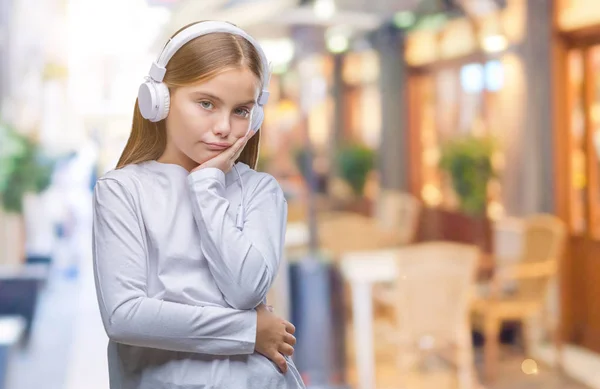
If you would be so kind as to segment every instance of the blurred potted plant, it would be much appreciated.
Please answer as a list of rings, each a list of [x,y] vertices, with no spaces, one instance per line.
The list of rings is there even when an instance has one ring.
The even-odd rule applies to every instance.
[[[370,205],[364,195],[364,191],[368,176],[375,166],[375,155],[373,150],[363,145],[357,144],[349,144],[341,147],[337,153],[336,157],[337,169],[339,176],[351,189],[354,196],[353,204],[349,207],[355,211],[366,214],[370,214]]]
[[[460,233],[451,233],[456,237],[460,236],[459,240],[475,244],[486,252],[492,251],[491,224],[487,217],[488,191],[489,182],[496,176],[492,161],[496,148],[494,138],[469,135],[453,139],[442,146],[441,155],[439,165],[441,170],[445,172],[450,180],[459,204],[459,213],[446,211],[448,225],[442,226],[443,231],[460,231]]]
[[[45,156],[37,142],[24,135],[18,133],[7,125],[0,124],[0,202],[5,222],[15,226],[6,230],[19,231],[20,235],[18,249],[22,251],[16,254],[18,258],[7,259],[11,262],[23,259],[25,247],[24,225],[23,218],[23,203],[26,195],[39,193],[43,191],[50,185],[54,162]]]
[[[481,217],[485,216],[487,208],[487,190],[490,180],[496,176],[491,159],[496,149],[495,141],[490,137],[481,137],[469,135],[464,137],[453,139],[442,146],[440,161],[439,165],[442,171],[446,172],[451,180],[452,186],[458,198],[460,210],[469,216]]]

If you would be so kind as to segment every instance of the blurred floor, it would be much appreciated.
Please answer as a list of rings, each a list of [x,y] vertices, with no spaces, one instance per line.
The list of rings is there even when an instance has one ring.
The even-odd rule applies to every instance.
[[[81,266],[81,282],[78,299],[78,313],[73,334],[73,346],[70,353],[70,364],[67,372],[65,389],[108,389],[108,368],[106,356],[106,350],[108,339],[104,331],[96,298],[92,266],[92,260],[91,255]]]
[[[107,339],[102,327],[96,301],[90,255],[81,264],[79,278],[75,280],[57,274],[51,279],[39,303],[38,314],[32,338],[28,347],[17,352],[14,359],[8,389],[30,389],[34,388],[55,389],[108,389],[108,381],[106,361],[106,345]],[[525,375],[521,369],[522,356],[510,349],[504,349],[499,377],[495,384],[483,387],[490,389],[584,389],[587,388],[541,365],[538,375]],[[379,389],[393,389],[398,387],[398,378],[395,366],[394,349],[379,346],[376,354],[377,362],[377,383]],[[453,386],[445,384],[453,380],[444,370],[435,370],[427,376],[427,385],[418,389],[449,389]],[[351,385],[357,381],[353,366],[352,345],[348,344],[349,363],[348,380]]]
[[[538,363],[538,374],[526,375],[522,369],[523,355],[518,347],[506,346],[501,351],[501,361],[499,365],[498,378],[493,384],[483,384],[473,389],[589,389],[589,388],[542,364]],[[384,342],[377,342],[376,336],[376,381],[378,389],[399,389],[398,383],[400,380],[396,366],[395,349]],[[414,383],[414,389],[459,389],[456,383],[456,378],[453,370],[442,363],[438,363],[427,369],[425,373],[414,372],[411,376],[409,382]],[[349,325],[346,339],[348,348],[347,357],[349,368],[347,377],[349,384],[354,386],[357,381],[356,372],[353,367],[354,361],[351,328]],[[483,370],[481,349],[477,349],[475,354],[477,371],[481,375]],[[407,389],[413,389],[410,385]]]
[[[82,257],[77,278],[69,277],[63,272],[54,271],[38,305],[37,317],[34,324],[33,335],[27,347],[18,350],[12,363],[7,389],[31,389],[35,388],[54,389],[108,389],[108,380],[106,354],[107,338],[103,329],[95,295],[91,251]],[[89,229],[81,234],[83,241],[91,238]]]
[[[14,354],[9,373],[7,389],[30,389],[34,388],[55,389],[65,389],[65,376],[69,369],[68,362],[71,349],[74,321],[78,307],[76,306],[79,283],[72,279],[54,277],[49,281],[40,297],[30,340],[27,346],[20,349]]]
[[[588,388],[556,373],[542,367],[538,375],[526,375],[521,371],[521,367],[522,358],[516,357],[506,359],[501,363],[499,378],[494,384],[488,385],[481,385],[480,389],[586,389]],[[415,373],[412,377],[412,381],[418,381],[420,386],[414,386],[419,389],[459,389],[455,382],[455,377],[450,371],[439,370],[424,374]],[[398,389],[398,376],[394,363],[386,363],[378,359],[376,375],[378,389]],[[354,369],[350,369],[348,376],[350,385],[356,382]]]

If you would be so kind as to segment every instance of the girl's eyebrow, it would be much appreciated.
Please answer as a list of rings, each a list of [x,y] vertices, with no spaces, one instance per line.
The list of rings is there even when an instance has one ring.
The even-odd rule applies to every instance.
[[[212,94],[204,92],[198,91],[199,92],[194,92],[191,94],[196,95],[201,95],[214,100],[220,103],[223,103],[223,100],[220,98]],[[254,99],[241,103],[237,105],[246,105],[255,104],[256,102],[256,100]]]

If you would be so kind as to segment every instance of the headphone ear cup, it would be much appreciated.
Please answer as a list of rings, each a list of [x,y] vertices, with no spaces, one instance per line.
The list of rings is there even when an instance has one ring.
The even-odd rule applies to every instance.
[[[254,110],[252,114],[252,120],[251,127],[252,131],[258,131],[260,128],[264,119],[264,111],[262,106],[258,105],[257,105]]]
[[[151,81],[147,81],[140,85],[138,92],[138,105],[141,113],[144,118],[152,122],[157,122],[167,117],[170,105],[170,97],[168,87],[163,83],[158,83]]]
[[[170,94],[167,85],[161,82],[156,84],[156,90],[158,98],[158,111],[155,120],[152,121],[156,122],[161,121],[167,117],[170,110]]]
[[[148,120],[152,120],[156,116],[157,110],[157,98],[155,86],[153,81],[148,81],[141,84],[138,90],[138,106],[141,114],[144,118]]]

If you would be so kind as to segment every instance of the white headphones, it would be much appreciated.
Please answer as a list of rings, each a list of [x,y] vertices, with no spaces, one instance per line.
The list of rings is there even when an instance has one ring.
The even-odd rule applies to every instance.
[[[228,33],[240,36],[249,41],[256,49],[260,57],[263,69],[262,89],[252,113],[251,129],[256,132],[260,127],[264,118],[263,106],[267,103],[269,96],[268,88],[271,75],[270,67],[265,54],[259,44],[243,30],[227,22],[213,21],[207,21],[194,24],[181,31],[168,41],[157,60],[153,62],[145,82],[140,85],[138,92],[138,103],[141,114],[144,118],[153,122],[157,122],[166,118],[169,112],[170,100],[169,89],[163,82],[168,62],[181,47],[190,41],[200,36],[212,33]]]

